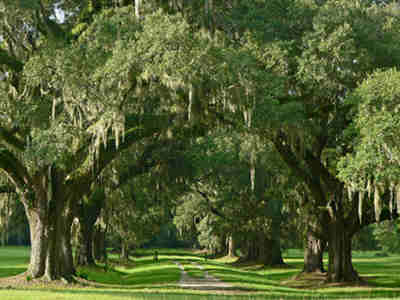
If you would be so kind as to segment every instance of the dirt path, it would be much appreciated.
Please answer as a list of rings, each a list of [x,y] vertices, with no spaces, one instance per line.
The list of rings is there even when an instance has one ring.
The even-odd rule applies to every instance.
[[[181,278],[179,284],[179,286],[182,288],[200,290],[230,290],[235,289],[233,286],[227,283],[223,282],[211,275],[209,275],[207,271],[204,271],[204,278],[197,278],[189,276],[182,265],[178,262],[174,262],[181,270]],[[202,270],[205,269],[201,266],[196,263],[192,263],[193,265]]]

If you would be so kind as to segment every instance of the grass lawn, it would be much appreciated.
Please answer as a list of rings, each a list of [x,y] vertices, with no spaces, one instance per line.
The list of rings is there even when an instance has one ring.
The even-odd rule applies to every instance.
[[[132,257],[132,262],[122,265],[116,265],[117,257],[110,254],[110,259],[113,263],[113,270],[105,272],[101,266],[93,268],[82,268],[78,271],[90,280],[100,284],[94,287],[31,287],[6,287],[0,288],[1,299],[45,300],[72,299],[104,299],[115,300],[119,299],[180,300],[192,299],[197,300],[219,300],[282,299],[400,299],[400,256],[376,257],[374,252],[353,252],[354,263],[361,276],[369,282],[367,286],[348,287],[338,286],[321,287],[314,284],[310,285],[310,280],[293,280],[294,276],[301,270],[303,262],[302,251],[290,250],[284,253],[285,261],[289,266],[282,268],[264,268],[258,265],[246,265],[236,266],[232,264],[234,260],[228,258],[203,260],[203,256],[189,251],[170,249],[158,249],[159,262],[153,262],[153,256],[154,250],[141,250]],[[178,287],[180,276],[180,268],[173,262],[178,262],[183,265],[190,275],[194,277],[203,277],[205,271],[237,287],[238,291],[226,291],[225,295],[219,292],[183,290]],[[29,259],[29,249],[22,247],[1,247],[0,252],[0,277],[6,277],[21,273],[26,269]],[[196,268],[191,262],[195,262],[204,266],[204,271]]]

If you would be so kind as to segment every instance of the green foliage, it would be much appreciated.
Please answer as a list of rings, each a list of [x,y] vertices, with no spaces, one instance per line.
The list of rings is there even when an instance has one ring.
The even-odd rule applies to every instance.
[[[77,277],[82,278],[87,280],[88,278],[88,274],[85,272],[81,270],[78,270],[76,273],[76,275]]]
[[[14,1],[10,0],[7,0],[3,1],[5,5],[9,6],[10,5],[14,5],[14,6],[22,9],[31,10],[35,10],[40,8],[40,1],[36,0],[20,0]]]
[[[385,252],[390,253],[400,253],[400,233],[399,226],[398,222],[394,221],[387,221],[377,224],[374,230],[374,234],[375,238],[378,242],[379,247]]]
[[[400,157],[398,139],[400,119],[398,115],[400,90],[397,83],[400,78],[400,73],[395,69],[391,69],[384,71],[377,71],[364,81],[357,89],[351,99],[352,103],[356,106],[356,117],[354,121],[354,126],[359,133],[359,137],[355,145],[357,152],[352,156],[346,157],[341,163],[342,170],[340,175],[343,179],[357,181],[357,177],[360,180],[373,176],[376,182],[392,182],[397,183],[399,179],[398,161]]]
[[[379,237],[375,234],[377,225],[374,224],[369,226],[365,227],[358,232],[353,239],[352,249],[357,250],[366,251],[371,250],[376,250],[380,247],[378,246],[379,242]]]

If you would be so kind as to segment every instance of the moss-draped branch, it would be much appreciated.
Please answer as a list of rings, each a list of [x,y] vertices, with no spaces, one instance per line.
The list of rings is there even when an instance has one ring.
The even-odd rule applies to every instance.
[[[5,50],[0,48],[0,65],[6,66],[17,73],[22,72],[24,66],[23,62],[12,56]]]
[[[5,128],[0,126],[0,143],[3,143],[11,147],[11,148],[15,150],[22,151],[25,149],[26,145],[25,141],[22,140],[16,136],[14,131],[13,130],[9,130]]]
[[[6,149],[0,149],[0,167],[14,183],[17,188],[24,190],[25,185],[29,183],[30,177],[28,171],[24,166],[13,153]]]

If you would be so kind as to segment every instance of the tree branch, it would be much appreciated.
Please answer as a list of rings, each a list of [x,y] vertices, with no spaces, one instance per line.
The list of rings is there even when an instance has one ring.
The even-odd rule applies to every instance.
[[[5,193],[5,194],[16,193],[16,192],[15,188],[7,185],[3,185],[5,186],[0,186],[0,194]]]
[[[25,149],[26,145],[26,143],[22,140],[16,137],[14,131],[10,130],[8,130],[5,128],[0,126],[0,143],[3,142],[4,142],[9,146],[16,150],[22,151]]]
[[[0,48],[0,65],[5,65],[12,69],[14,71],[18,73],[22,72],[24,65],[23,63],[14,57],[8,54],[9,53],[5,50]]]
[[[309,188],[312,193],[317,206],[323,206],[326,204],[324,191],[321,186],[321,182],[317,176],[311,176],[301,165],[299,160],[290,148],[286,137],[282,131],[272,140],[279,154],[296,176],[298,176],[303,179],[303,180]]]
[[[206,201],[209,208],[212,214],[213,213],[215,215],[220,217],[226,220],[233,221],[233,220],[228,217],[222,212],[216,208],[211,204],[211,201],[207,194],[208,193],[203,192],[197,188],[194,188],[193,190],[203,197]]]
[[[0,169],[2,169],[13,182],[17,188],[24,189],[24,187],[30,180],[28,171],[12,153],[6,149],[0,149]]]

